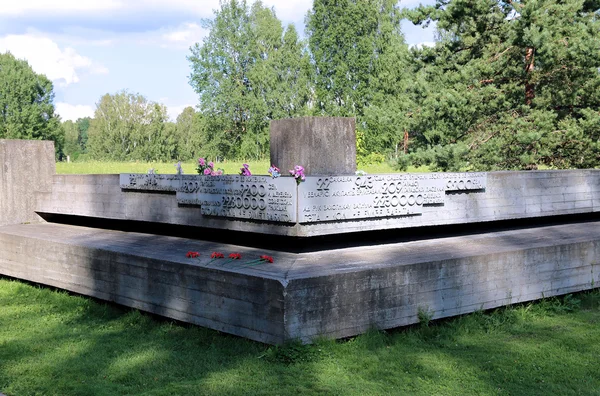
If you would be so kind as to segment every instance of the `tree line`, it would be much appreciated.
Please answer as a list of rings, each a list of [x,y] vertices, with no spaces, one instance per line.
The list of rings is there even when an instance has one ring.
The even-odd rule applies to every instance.
[[[436,170],[534,169],[541,165],[562,168],[598,167],[600,156],[600,0],[437,0],[435,5],[403,10],[396,0],[315,0],[305,19],[305,38],[300,36],[293,25],[284,27],[274,10],[257,1],[250,4],[243,0],[222,1],[212,20],[203,21],[209,35],[190,49],[190,83],[199,96],[196,109],[186,108],[175,122],[169,122],[165,107],[130,92],[103,95],[92,118],[59,124],[51,113],[51,83],[37,75],[35,84],[25,87],[20,99],[32,100],[37,92],[46,92],[33,102],[47,116],[14,118],[10,103],[1,103],[0,137],[21,133],[30,138],[52,138],[60,146],[58,155],[76,151],[94,158],[121,160],[184,160],[202,156],[226,158],[268,158],[270,120],[298,116],[356,116],[358,153],[362,162],[392,159],[401,169],[411,165],[427,165]],[[400,28],[403,18],[423,27],[435,22],[437,34],[435,46],[408,46]],[[0,55],[0,77],[6,62],[20,62],[8,55]]]

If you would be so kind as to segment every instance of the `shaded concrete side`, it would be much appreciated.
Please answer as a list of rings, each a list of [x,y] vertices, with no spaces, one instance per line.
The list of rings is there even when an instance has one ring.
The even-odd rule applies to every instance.
[[[52,186],[52,178],[55,173],[55,157],[54,143],[50,141],[6,140],[0,140],[0,225],[43,221],[35,212],[38,197],[40,193],[50,193]]]
[[[178,205],[175,194],[156,193],[129,191],[122,191],[119,184],[119,175],[55,175],[52,181],[52,193],[40,197],[36,210],[41,213],[74,215],[108,219],[141,221],[241,231],[280,235],[296,235],[296,227],[292,224],[277,224],[261,222],[255,222],[243,219],[231,219],[203,216],[199,207]]]
[[[433,318],[441,318],[514,303],[594,288],[600,284],[600,221],[458,237],[298,254],[267,251],[224,244],[146,234],[129,233],[47,223],[0,227],[0,274],[50,285],[263,342],[277,344],[289,339],[301,339],[308,342],[317,336],[339,338],[359,334],[372,327],[384,329],[417,323],[419,310],[426,312]],[[238,252],[250,259],[265,253],[274,257],[274,263],[244,268],[230,262],[210,262],[211,251]],[[185,259],[187,250],[200,251],[201,260]]]
[[[271,163],[279,167],[285,176],[296,165],[304,166],[306,175],[354,175],[356,168],[356,141],[355,118],[333,117],[302,117],[292,119],[274,120],[270,122],[270,155]]]
[[[594,240],[561,244],[560,239],[556,238],[556,245],[550,245],[495,252],[494,246],[490,246],[490,253],[476,256],[451,257],[403,265],[374,266],[330,275],[292,279],[286,289],[286,306],[285,317],[286,337],[300,339],[307,342],[318,336],[340,338],[359,334],[371,328],[386,329],[418,323],[420,311],[426,312],[432,319],[448,317],[546,297],[592,289],[600,285],[600,234]],[[499,237],[495,243],[501,247],[504,241]]]
[[[365,231],[481,222],[600,212],[600,170],[571,170],[567,171],[493,172],[488,174],[486,191],[463,193],[458,192],[446,194],[444,206],[425,206],[422,215],[388,218],[292,225],[202,216],[198,207],[178,206],[175,195],[144,192],[124,192],[119,188],[119,175],[55,175],[52,180],[52,193],[43,195],[36,206],[39,212],[128,220],[135,220],[272,234],[294,236],[313,236]]]
[[[198,265],[196,260],[185,259],[186,240],[139,238],[133,234],[98,231],[81,227],[71,227],[81,236],[77,237],[64,226],[45,224],[52,228],[37,228],[33,233],[26,230],[36,225],[21,225],[20,232],[14,232],[15,228],[0,227],[0,274],[53,286],[153,313],[266,343],[278,344],[283,342],[283,286],[279,280],[234,272],[214,265],[210,267]],[[171,261],[161,256],[160,249],[171,252]],[[65,243],[57,242],[56,236],[63,233]]]
[[[600,170],[568,170],[564,171],[523,171],[489,172],[487,178],[487,186],[484,191],[458,192],[447,192],[444,206],[424,206],[422,215],[390,218],[359,220],[355,221],[303,224],[298,233],[304,236],[312,236],[345,232],[355,232],[379,229],[389,229],[484,222],[563,215],[600,212]]]

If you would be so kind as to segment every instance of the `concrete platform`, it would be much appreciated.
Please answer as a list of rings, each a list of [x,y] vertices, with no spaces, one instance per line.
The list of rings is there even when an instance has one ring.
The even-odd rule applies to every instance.
[[[521,219],[533,219],[554,216],[600,213],[600,170],[579,170],[557,171],[519,171],[487,172],[487,185],[484,190],[467,192],[447,191],[443,194],[444,204],[422,206],[422,213],[409,216],[351,219],[302,223],[300,219],[304,205],[296,192],[291,199],[299,214],[297,222],[285,223],[203,215],[201,207],[181,204],[177,201],[176,191],[133,191],[120,188],[120,175],[54,175],[51,180],[51,192],[43,191],[37,193],[38,200],[35,211],[44,216],[53,215],[65,215],[112,220],[158,223],[218,230],[229,230],[301,238],[383,230],[414,229],[422,227],[455,225]],[[310,187],[314,179],[309,177],[305,183],[299,186],[299,192],[312,191]],[[333,199],[333,203],[345,203],[342,197]],[[330,200],[321,201],[315,197],[315,202],[328,203]],[[372,177],[386,177],[395,175],[373,175]],[[448,174],[431,174],[440,177]],[[198,176],[185,175],[186,179]]]
[[[600,283],[600,221],[587,222],[410,242],[354,247],[295,254],[273,250],[262,250],[236,245],[146,234],[123,232],[49,223],[0,226],[0,274],[49,285],[271,344],[279,344],[293,338],[308,342],[318,335],[337,338],[359,334],[371,327],[386,329],[416,323],[419,310],[428,311],[434,319],[598,287]],[[209,263],[212,251],[242,253],[240,262],[225,260]],[[243,268],[239,265],[263,254],[274,256],[274,263]],[[199,251],[200,259],[185,258],[187,251]]]

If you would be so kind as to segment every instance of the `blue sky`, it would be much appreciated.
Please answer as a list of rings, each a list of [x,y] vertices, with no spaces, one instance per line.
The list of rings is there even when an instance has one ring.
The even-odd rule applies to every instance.
[[[200,25],[201,18],[211,18],[219,4],[218,0],[19,0],[4,3],[0,8],[0,52],[10,51],[17,57],[28,61],[35,71],[44,74],[54,82],[56,110],[64,120],[93,115],[96,105],[102,95],[123,90],[141,94],[149,99],[166,105],[173,120],[185,106],[194,106],[197,102],[197,96],[188,83],[190,68],[186,58],[190,46],[201,41],[207,33]],[[304,17],[312,5],[312,0],[263,0],[264,4],[274,7],[277,15],[285,25],[293,22],[301,33],[304,29]],[[430,43],[434,41],[434,28],[423,29],[404,22],[403,28],[408,44]],[[421,4],[434,4],[435,0],[402,0],[401,5],[411,7]]]

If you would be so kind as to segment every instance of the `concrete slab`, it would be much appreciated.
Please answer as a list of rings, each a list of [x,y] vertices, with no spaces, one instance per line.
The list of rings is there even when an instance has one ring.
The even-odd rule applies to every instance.
[[[42,194],[46,194],[52,192],[52,178],[55,172],[55,156],[54,143],[50,141],[20,140],[8,140],[0,139],[0,225],[13,224],[29,222],[40,222],[44,220],[35,213],[38,197]]]
[[[47,223],[0,227],[0,274],[50,285],[263,342],[277,344],[297,338],[307,342],[319,335],[338,338],[358,334],[372,327],[383,329],[417,323],[419,310],[429,311],[433,319],[597,287],[600,282],[600,222],[596,221],[419,241],[323,250],[306,253],[294,253],[252,248],[239,245]],[[210,261],[212,251],[242,254],[241,261]],[[274,263],[246,267],[240,266],[264,254],[273,256]],[[185,258],[187,251],[198,251],[199,259]]]
[[[45,215],[66,215],[118,220],[160,223],[294,237],[310,237],[382,230],[396,230],[422,227],[455,225],[600,212],[600,170],[571,170],[565,171],[509,172],[490,172],[486,174],[457,174],[451,173],[400,175],[375,175],[363,177],[349,176],[328,178],[310,177],[298,187],[297,195],[285,189],[276,192],[278,182],[256,183],[256,192],[285,193],[287,197],[265,196],[265,209],[253,209],[253,196],[244,201],[244,192],[237,188],[236,208],[218,209],[218,205],[205,207],[182,204],[177,194],[186,196],[196,194],[170,191],[174,186],[155,186],[167,189],[160,191],[123,190],[119,175],[58,175],[53,178],[52,193],[39,195],[36,211]],[[394,195],[400,183],[411,184],[402,188],[412,191],[435,189],[434,193],[425,193],[432,203],[419,202],[418,197],[411,209],[401,208],[403,196]],[[479,189],[460,189],[460,175],[465,175],[467,182],[477,175]],[[200,189],[201,183],[212,184],[208,189],[218,186],[229,177],[196,181],[193,189]],[[222,195],[220,201],[232,203],[232,196]],[[189,183],[198,176],[186,175],[183,180]],[[385,194],[373,194],[384,190]],[[250,192],[255,185],[250,183]],[[220,203],[218,199],[210,204]]]

